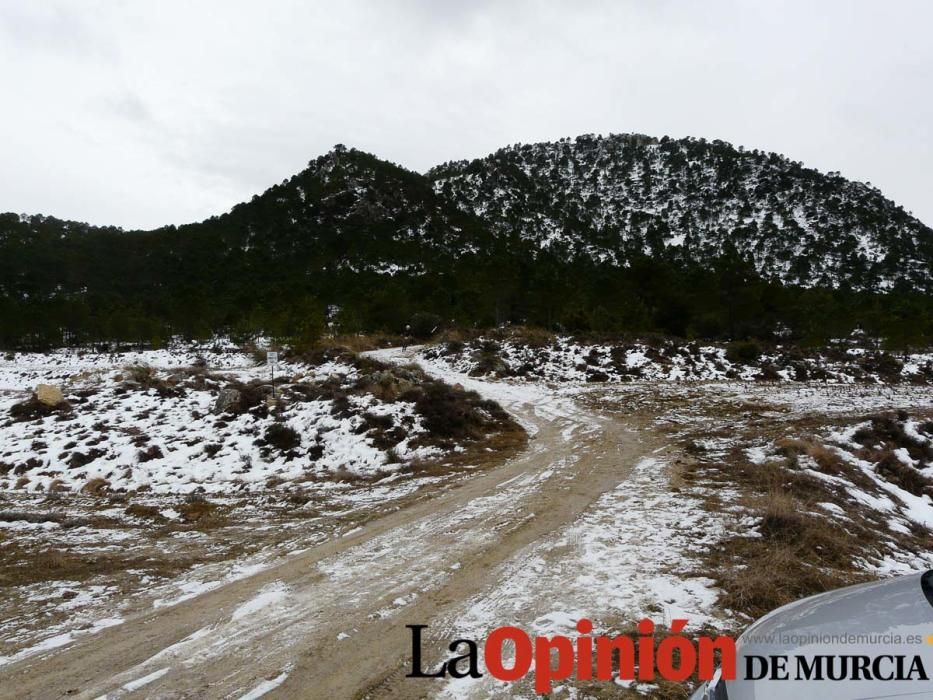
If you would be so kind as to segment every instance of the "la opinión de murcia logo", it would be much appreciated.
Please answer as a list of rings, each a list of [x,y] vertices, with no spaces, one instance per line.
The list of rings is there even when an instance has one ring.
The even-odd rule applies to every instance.
[[[614,637],[590,636],[594,627],[589,619],[580,619],[575,626],[580,636],[573,639],[560,635],[532,638],[520,628],[509,626],[499,627],[488,635],[483,646],[483,662],[489,674],[500,681],[516,681],[525,677],[534,668],[534,689],[539,694],[550,693],[552,682],[566,679],[610,681],[614,679],[652,681],[658,676],[671,681],[685,681],[696,673],[701,680],[712,680],[718,664],[725,679],[735,679],[736,651],[734,638],[723,636],[712,638],[703,636],[694,640],[680,635],[689,621],[682,619],[673,620],[669,635],[658,641],[655,635],[655,624],[649,619],[643,619],[637,624],[638,640],[624,634]],[[412,666],[409,678],[483,677],[479,667],[479,644],[473,639],[456,639],[447,646],[454,655],[435,670],[425,671],[422,664],[422,632],[427,625],[406,625],[412,636]]]
[[[592,636],[593,626],[589,619],[580,619],[575,626],[580,636],[573,638],[560,635],[531,637],[519,627],[505,626],[494,629],[483,642],[482,659],[486,671],[497,680],[511,682],[525,678],[533,669],[535,693],[550,694],[553,682],[571,679],[586,681],[636,680],[650,682],[659,678],[681,683],[695,676],[700,681],[737,679],[737,642],[730,636],[688,638],[682,635],[688,620],[673,619],[668,634],[659,639],[651,619],[642,619],[637,626],[637,636]],[[787,681],[791,680],[840,681],[876,680],[881,681],[929,681],[929,676],[919,655],[880,654],[876,655],[819,654],[815,655],[743,655],[744,680],[753,681]],[[423,665],[422,633],[428,625],[406,625],[411,632],[412,649],[410,678],[480,678],[480,645],[476,640],[462,638],[451,641],[447,648],[452,655],[438,667],[426,670]]]

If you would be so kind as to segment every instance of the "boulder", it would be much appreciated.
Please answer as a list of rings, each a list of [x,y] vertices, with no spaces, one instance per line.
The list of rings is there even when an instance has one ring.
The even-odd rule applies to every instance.
[[[39,384],[36,389],[36,397],[39,402],[47,406],[54,407],[64,402],[64,396],[60,388],[56,386],[48,384]]]
[[[225,412],[238,404],[241,398],[241,392],[237,389],[229,387],[221,390],[212,410],[212,414],[220,414]]]

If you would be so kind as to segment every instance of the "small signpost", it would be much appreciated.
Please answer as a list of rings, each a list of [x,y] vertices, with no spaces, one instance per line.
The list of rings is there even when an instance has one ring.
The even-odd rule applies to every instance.
[[[275,390],[275,370],[279,357],[279,353],[276,351],[267,351],[267,363],[269,366],[271,371],[272,391],[272,397],[274,401],[276,397]]]

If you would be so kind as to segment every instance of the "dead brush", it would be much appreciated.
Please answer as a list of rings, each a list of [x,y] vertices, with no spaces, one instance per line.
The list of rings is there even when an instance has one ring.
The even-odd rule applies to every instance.
[[[203,524],[209,521],[215,520],[219,514],[217,505],[200,497],[193,496],[175,507],[175,509],[186,523],[192,523]]]
[[[160,397],[165,398],[184,396],[184,389],[178,386],[178,378],[174,377],[169,381],[162,379],[156,369],[148,365],[138,364],[124,368],[124,379],[137,386],[141,391],[155,390]]]
[[[755,539],[739,537],[720,542],[708,563],[712,575],[723,592],[718,602],[724,607],[744,614],[750,618],[757,618],[783,605],[808,596],[868,579],[867,575],[850,568],[832,569],[813,562],[793,545],[773,542],[764,548]]]
[[[144,388],[151,388],[157,380],[157,372],[152,366],[141,364],[128,366],[124,370],[126,378],[137,383]]]
[[[159,520],[164,520],[159,508],[151,505],[135,504],[131,504],[126,508],[124,512],[126,515],[143,518],[149,518]]]
[[[328,472],[325,477],[329,481],[351,485],[359,485],[373,482],[373,477],[361,474],[350,470],[344,466],[340,466],[336,470]]]
[[[801,509],[799,503],[786,492],[778,490],[773,490],[765,497],[759,529],[762,536],[773,540],[791,543],[798,542],[802,539],[809,524],[807,517]]]
[[[917,469],[904,463],[892,452],[888,452],[877,462],[876,471],[888,481],[893,483],[908,492],[916,496],[933,495],[933,481],[924,475]]]
[[[81,493],[95,497],[103,496],[110,487],[110,482],[101,477],[89,479],[81,489]]]
[[[901,448],[906,449],[913,459],[933,460],[933,442],[919,440],[907,434],[905,427],[908,415],[903,412],[897,416],[887,415],[875,415],[870,418],[870,425],[858,429],[853,436],[853,440],[863,445],[868,449],[886,448],[890,450]]]
[[[787,458],[789,467],[798,468],[800,455],[806,455],[815,461],[820,471],[829,474],[838,474],[849,471],[848,466],[838,452],[832,448],[819,443],[811,439],[789,438],[783,438],[774,442],[781,454]]]

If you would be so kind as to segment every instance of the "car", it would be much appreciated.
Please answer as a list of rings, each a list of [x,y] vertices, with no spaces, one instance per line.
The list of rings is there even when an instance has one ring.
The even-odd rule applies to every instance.
[[[932,571],[857,585],[820,594],[783,606],[755,622],[736,641],[736,679],[724,680],[720,673],[697,689],[689,700],[873,700],[882,698],[904,700],[933,699],[933,575]]]

